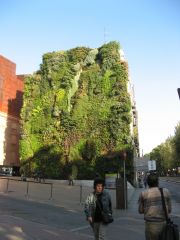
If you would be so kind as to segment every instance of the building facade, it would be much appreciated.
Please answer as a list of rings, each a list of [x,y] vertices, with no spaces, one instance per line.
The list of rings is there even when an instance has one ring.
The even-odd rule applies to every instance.
[[[19,150],[20,128],[20,112],[22,107],[23,99],[24,79],[24,75],[16,75],[16,64],[4,57],[0,55],[0,134],[0,168],[5,167],[19,167],[20,163],[19,158]],[[132,110],[131,108],[132,122],[130,127],[131,129],[131,134],[134,146],[134,154],[137,158],[139,155],[139,150],[138,127],[138,119],[135,99],[133,86],[129,76],[127,87],[131,100]],[[121,49],[120,54],[120,58],[121,62],[127,63],[123,52]]]
[[[23,75],[16,75],[16,64],[4,57],[0,55],[0,134],[0,167],[13,167],[17,167],[20,165],[19,158],[19,149],[20,127],[20,111],[22,107],[22,103],[24,83],[24,79]]]
[[[139,141],[138,124],[138,114],[136,106],[135,96],[134,87],[131,80],[130,75],[128,72],[128,76],[127,89],[130,97],[132,109],[131,110],[132,121],[130,125],[130,129],[133,143],[134,149],[134,157],[140,157]],[[120,60],[128,65],[128,64],[125,57],[124,53],[122,49],[121,48],[119,53],[120,55]]]

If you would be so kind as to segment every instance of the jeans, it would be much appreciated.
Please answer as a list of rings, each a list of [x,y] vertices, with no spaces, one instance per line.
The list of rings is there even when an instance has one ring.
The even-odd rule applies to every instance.
[[[95,222],[91,225],[94,233],[95,240],[107,240],[106,235],[106,233],[107,225],[105,225],[101,222]]]
[[[150,222],[146,221],[145,224],[145,232],[146,240],[159,240],[159,236],[162,230],[165,225],[165,222]]]

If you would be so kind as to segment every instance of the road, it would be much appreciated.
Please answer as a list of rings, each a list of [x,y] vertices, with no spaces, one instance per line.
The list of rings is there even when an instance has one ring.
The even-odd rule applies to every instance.
[[[173,198],[176,203],[180,203],[180,185],[179,178],[177,182],[175,177],[174,179],[173,177],[172,181],[173,179],[173,182],[171,182],[171,178],[167,178],[166,180],[161,179],[160,184],[163,188],[164,187],[168,188],[171,193],[172,198]]]
[[[160,186],[168,188],[171,194],[172,200],[172,210],[171,217],[174,222],[179,225],[179,229],[180,227],[180,185],[179,178],[162,178],[160,182]]]

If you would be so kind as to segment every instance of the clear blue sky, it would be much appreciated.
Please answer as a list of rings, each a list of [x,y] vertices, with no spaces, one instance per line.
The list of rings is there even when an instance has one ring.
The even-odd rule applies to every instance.
[[[104,29],[106,29],[106,41],[114,40],[119,41],[125,53],[129,66],[130,75],[135,87],[136,100],[139,117],[139,125],[140,147],[144,153],[149,152],[152,148],[165,141],[167,137],[174,134],[174,129],[180,119],[180,100],[178,99],[177,88],[180,87],[180,1],[178,0],[64,0],[0,0],[0,54],[8,58],[17,64],[17,74],[31,73],[39,69],[43,54],[47,52],[69,49],[78,46],[87,46],[93,48],[101,46],[104,42]]]

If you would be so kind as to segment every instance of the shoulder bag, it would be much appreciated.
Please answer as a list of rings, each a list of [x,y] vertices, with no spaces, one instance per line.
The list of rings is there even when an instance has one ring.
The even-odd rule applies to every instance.
[[[162,204],[165,215],[166,223],[165,227],[163,229],[159,238],[159,240],[179,240],[179,230],[177,225],[173,223],[173,222],[168,216],[167,210],[164,197],[163,190],[162,188],[159,188],[161,195]]]
[[[113,214],[109,212],[105,212],[102,208],[101,205],[98,200],[96,202],[101,212],[102,218],[103,223],[106,224],[112,223],[114,220],[112,215]]]

